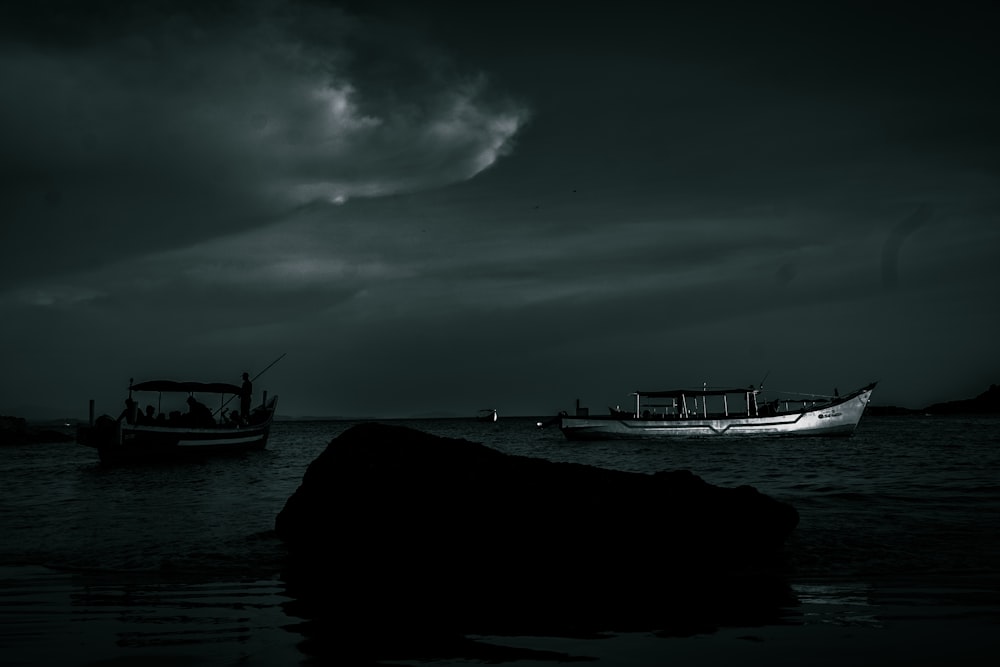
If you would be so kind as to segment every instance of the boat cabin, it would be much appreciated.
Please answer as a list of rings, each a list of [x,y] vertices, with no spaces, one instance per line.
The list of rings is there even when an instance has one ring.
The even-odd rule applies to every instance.
[[[806,410],[829,402],[829,398],[816,396],[767,400],[758,398],[762,390],[749,386],[745,388],[721,388],[681,389],[658,391],[637,391],[629,395],[636,397],[632,412],[611,408],[612,415],[621,418],[644,419],[674,419],[748,417],[769,416]]]
[[[118,419],[130,425],[147,426],[158,426],[170,428],[187,427],[211,428],[216,426],[229,428],[262,422],[268,419],[267,411],[262,408],[266,401],[266,391],[262,405],[245,415],[241,414],[239,398],[242,394],[242,388],[236,384],[162,380],[154,380],[129,385],[129,396],[125,402],[125,409]]]

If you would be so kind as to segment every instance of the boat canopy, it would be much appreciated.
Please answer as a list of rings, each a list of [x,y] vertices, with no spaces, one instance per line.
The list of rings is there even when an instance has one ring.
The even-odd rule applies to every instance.
[[[636,391],[635,394],[645,397],[654,398],[679,398],[683,396],[717,396],[739,394],[744,394],[757,391],[754,387],[750,386],[743,388],[727,388],[723,389],[709,388],[687,389],[679,389],[655,391]]]
[[[228,383],[209,383],[185,381],[161,380],[153,380],[131,385],[130,389],[134,391],[173,392],[181,392],[190,393],[194,392],[228,394],[241,394],[240,386]]]

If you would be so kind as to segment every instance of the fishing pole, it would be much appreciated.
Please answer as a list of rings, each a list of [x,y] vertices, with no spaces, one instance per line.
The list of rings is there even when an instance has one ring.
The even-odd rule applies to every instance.
[[[770,370],[768,370],[765,375],[764,377],[759,384],[759,390],[762,390],[764,381],[766,381],[766,380],[770,373]]]
[[[282,353],[279,357],[272,362],[255,376],[253,377],[251,381],[255,381],[258,378],[264,373],[286,356],[287,353]]]
[[[282,354],[252,378],[251,382],[255,381],[268,370],[276,364],[287,355],[287,352]],[[218,409],[214,411],[213,416],[218,415],[228,404],[234,398],[240,394],[236,394],[229,397]]]

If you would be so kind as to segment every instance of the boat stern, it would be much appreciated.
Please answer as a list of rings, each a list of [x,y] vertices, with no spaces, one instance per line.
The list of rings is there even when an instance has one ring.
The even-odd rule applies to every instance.
[[[76,427],[76,442],[82,445],[95,448],[122,444],[122,433],[121,424],[107,416],[101,416],[95,423]]]

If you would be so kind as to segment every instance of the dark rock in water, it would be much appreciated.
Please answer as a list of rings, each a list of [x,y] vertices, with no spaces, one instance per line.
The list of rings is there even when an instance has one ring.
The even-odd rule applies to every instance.
[[[509,455],[469,441],[442,438],[408,428],[370,423],[353,427],[335,439],[309,466],[299,487],[276,518],[275,532],[288,545],[289,555],[284,574],[297,613],[323,625],[322,637],[338,628],[357,643],[369,641],[385,648],[385,632],[426,642],[429,636],[460,638],[466,634],[512,634],[575,635],[613,630],[651,630],[686,632],[732,623],[759,622],[762,615],[773,617],[789,593],[780,571],[783,542],[798,523],[797,510],[745,486],[730,489],[712,486],[687,471],[639,474]]]

